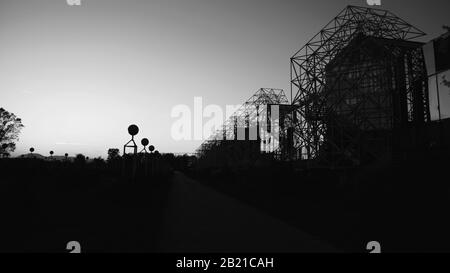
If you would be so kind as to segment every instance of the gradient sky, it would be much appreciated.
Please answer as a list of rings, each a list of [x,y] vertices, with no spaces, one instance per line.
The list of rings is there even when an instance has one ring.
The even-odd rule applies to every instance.
[[[25,126],[20,137],[15,155],[26,153],[31,146],[39,153],[46,155],[53,149],[56,155],[80,153],[90,156],[105,156],[108,148],[120,148],[128,141],[127,126],[133,122],[141,128],[138,138],[146,137],[162,152],[193,152],[202,141],[174,141],[171,136],[171,126],[175,120],[170,114],[173,107],[179,104],[193,106],[194,96],[203,97],[204,104],[233,105],[242,103],[261,87],[283,88],[289,95],[290,85],[289,59],[304,44],[347,5],[367,6],[365,0],[346,1],[342,0],[219,0],[82,0],[81,7],[68,6],[65,0],[0,0],[0,106],[22,118]],[[423,41],[428,41],[442,33],[442,24],[450,25],[448,0],[407,1],[403,0],[382,0],[382,7],[391,11],[429,34]]]

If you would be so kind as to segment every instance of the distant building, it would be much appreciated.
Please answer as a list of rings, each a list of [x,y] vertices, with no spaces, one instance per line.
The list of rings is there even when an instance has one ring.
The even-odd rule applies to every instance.
[[[293,150],[292,133],[288,125],[290,122],[288,115],[292,113],[293,109],[288,100],[283,90],[271,88],[261,88],[234,113],[229,118],[224,124],[221,129],[218,130],[197,149],[197,155],[203,166],[207,167],[214,166],[233,166],[248,165],[254,163],[261,155],[277,157],[283,159],[283,155],[289,154]]]
[[[429,87],[429,94],[431,118],[432,121],[450,118],[450,42],[450,31],[447,31],[446,33],[427,43],[424,47],[424,51],[426,62]]]
[[[431,146],[446,147],[450,147],[450,29],[447,32],[431,41],[424,46],[424,51],[426,62],[428,78],[429,93],[431,124],[429,127],[429,137]]]

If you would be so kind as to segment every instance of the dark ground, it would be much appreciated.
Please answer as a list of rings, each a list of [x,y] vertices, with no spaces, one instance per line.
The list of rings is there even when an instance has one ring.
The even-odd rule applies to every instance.
[[[450,220],[448,216],[450,211],[450,185],[448,181],[448,169],[450,165],[450,158],[439,153],[423,159],[407,160],[395,163],[391,162],[353,170],[341,171],[337,170],[315,169],[304,171],[296,171],[294,166],[284,165],[272,166],[269,172],[266,166],[259,169],[231,171],[220,170],[190,173],[206,186],[214,188],[273,216],[344,251],[357,252],[365,252],[366,244],[371,241],[379,241],[384,252],[450,252]]]
[[[83,252],[128,252],[155,251],[155,235],[159,227],[156,223],[160,222],[163,203],[167,200],[167,190],[169,177],[158,177],[150,178],[145,181],[127,181],[115,173],[102,168],[97,168],[93,166],[67,166],[40,161],[36,162],[27,161],[28,165],[23,166],[11,173],[2,167],[2,171],[9,172],[2,179],[1,184],[0,199],[2,211],[2,218],[0,230],[0,250],[8,252],[66,252],[66,244],[70,241],[79,241]]]
[[[127,181],[106,169],[41,162],[24,161],[29,165],[20,165],[27,171],[16,171],[2,179],[1,201],[2,211],[1,240],[0,251],[5,252],[69,252],[64,248],[69,241],[79,241],[83,252],[190,252],[219,252],[333,252],[338,250],[325,243],[277,219],[206,187],[177,171],[164,176],[142,179],[135,181]]]
[[[421,160],[412,160],[344,172],[318,169],[300,171],[287,163],[259,168],[241,169],[237,172],[224,169],[212,172],[194,171],[192,167],[182,170],[196,179],[189,178],[180,171],[167,171],[151,177],[139,177],[134,181],[122,176],[116,165],[113,169],[107,165],[60,163],[26,159],[0,160],[0,203],[1,209],[0,252],[68,252],[65,245],[70,241],[80,241],[83,252],[298,252],[332,252],[336,251],[367,252],[365,248],[369,241],[381,242],[383,252],[421,252],[450,251],[449,219],[450,187],[447,181],[448,158],[436,156]]]

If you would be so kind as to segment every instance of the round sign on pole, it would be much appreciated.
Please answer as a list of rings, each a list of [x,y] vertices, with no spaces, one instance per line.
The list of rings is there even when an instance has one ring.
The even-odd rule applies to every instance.
[[[131,136],[134,136],[138,134],[139,130],[138,126],[137,126],[133,124],[134,125],[131,125],[128,127],[128,131]]]
[[[34,148],[30,148],[29,150],[32,154],[35,150]]]
[[[149,144],[149,140],[147,138],[143,138],[141,141],[141,143],[144,147],[148,145]]]
[[[155,149],[155,148],[152,144],[150,147],[149,145],[149,149],[152,153]]]
[[[53,155],[55,153],[52,151],[50,151],[50,155]]]

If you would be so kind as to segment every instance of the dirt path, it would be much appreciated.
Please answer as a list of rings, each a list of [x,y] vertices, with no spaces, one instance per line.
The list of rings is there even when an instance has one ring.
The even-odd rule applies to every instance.
[[[162,234],[159,239],[159,247],[162,252],[273,252],[332,252],[337,251],[328,245],[315,239],[311,236],[255,209],[247,206],[236,200],[201,185],[197,182],[177,172],[174,176],[167,206],[164,214]]]

